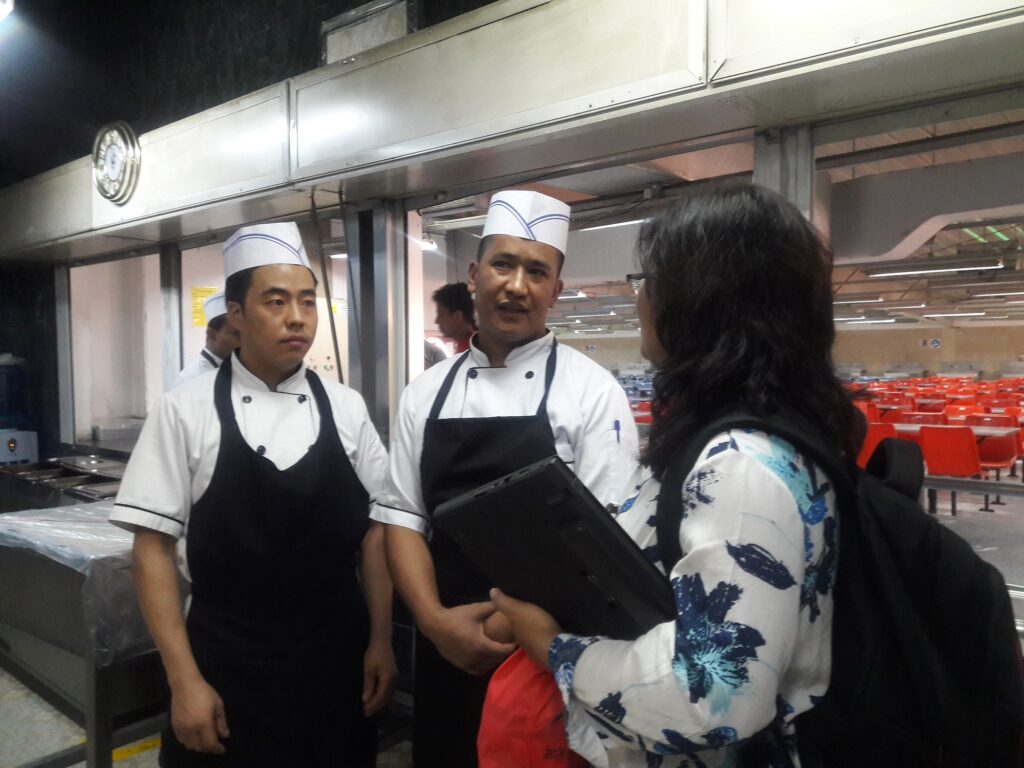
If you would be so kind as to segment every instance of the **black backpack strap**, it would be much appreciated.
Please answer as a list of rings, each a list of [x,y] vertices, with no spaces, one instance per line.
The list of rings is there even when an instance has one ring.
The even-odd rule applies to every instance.
[[[854,482],[837,454],[799,415],[787,412],[765,415],[757,415],[745,408],[738,406],[708,423],[678,449],[662,479],[656,511],[656,525],[659,556],[666,572],[670,572],[682,557],[678,528],[682,519],[682,486],[709,441],[719,434],[736,429],[752,429],[762,431],[787,441],[821,467],[832,482],[839,496],[849,500],[855,497]]]

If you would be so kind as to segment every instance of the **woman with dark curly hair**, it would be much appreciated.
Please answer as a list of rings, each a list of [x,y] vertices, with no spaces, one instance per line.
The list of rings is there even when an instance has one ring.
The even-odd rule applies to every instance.
[[[565,699],[571,746],[596,766],[732,765],[743,762],[752,743],[760,750],[759,763],[797,765],[793,720],[824,695],[830,679],[833,591],[839,543],[835,492],[821,468],[786,441],[755,430],[731,430],[707,441],[681,486],[680,560],[660,563],[656,526],[657,498],[686,441],[719,416],[740,407],[759,415],[791,414],[819,434],[852,466],[862,439],[863,424],[832,371],[833,333],[830,256],[814,227],[787,201],[755,184],[735,183],[696,188],[643,228],[639,243],[638,310],[644,356],[656,366],[653,428],[642,466],[617,517],[622,527],[671,578],[677,605],[677,620],[659,625],[634,641],[565,635],[546,611],[495,592],[495,604],[511,621],[516,639],[533,660],[552,671]]]

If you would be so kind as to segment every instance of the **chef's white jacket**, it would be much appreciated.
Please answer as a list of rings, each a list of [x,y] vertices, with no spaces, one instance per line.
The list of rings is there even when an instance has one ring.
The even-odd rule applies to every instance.
[[[556,349],[556,369],[546,407],[558,453],[603,505],[620,501],[638,452],[637,432],[626,394],[612,375],[585,355],[561,343]],[[549,331],[545,336],[511,351],[504,367],[491,367],[487,356],[472,342],[469,351],[470,358],[460,367],[439,418],[469,418],[535,415],[544,393],[546,363],[554,336]],[[430,530],[430,522],[423,499],[420,470],[425,424],[435,398],[447,374],[461,356],[457,355],[429,368],[404,389],[393,428],[388,479],[371,508],[371,519],[410,528],[426,535]]]
[[[223,361],[206,348],[179,372],[172,387],[176,388],[185,382],[198,377],[210,371],[216,370]],[[216,366],[211,360],[216,361]]]
[[[220,445],[221,428],[214,402],[215,371],[210,371],[161,396],[149,414],[125,471],[110,520],[114,524],[132,531],[139,526],[182,538],[187,530],[190,508],[202,497],[212,478]],[[307,380],[305,365],[273,390],[241,364],[236,353],[232,358],[231,399],[239,429],[247,444],[283,470],[297,463],[315,442],[320,429],[320,415]],[[352,466],[372,500],[379,491],[387,475],[387,455],[360,394],[338,382],[320,378],[332,406],[334,424]],[[183,559],[183,550],[179,545],[179,565]]]

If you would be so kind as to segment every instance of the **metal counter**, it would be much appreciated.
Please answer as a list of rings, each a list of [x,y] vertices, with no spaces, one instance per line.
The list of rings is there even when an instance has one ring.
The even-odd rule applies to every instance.
[[[88,768],[109,768],[114,748],[160,730],[164,723],[165,688],[163,670],[138,609],[131,574],[131,535],[105,522],[112,503],[106,502],[0,515],[0,665],[86,730],[86,743],[47,756],[30,764],[34,768],[60,768],[85,760]]]

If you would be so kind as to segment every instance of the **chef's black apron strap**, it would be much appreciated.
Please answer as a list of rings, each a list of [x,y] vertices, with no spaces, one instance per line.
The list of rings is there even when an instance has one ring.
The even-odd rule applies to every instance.
[[[547,402],[556,369],[557,349],[557,339],[552,339],[552,345],[546,362],[544,394],[537,411],[537,416],[547,416]]]
[[[439,391],[435,398],[429,415],[429,419],[437,419],[451,389],[458,371],[469,355],[471,353],[467,350],[452,366],[445,378]]]

